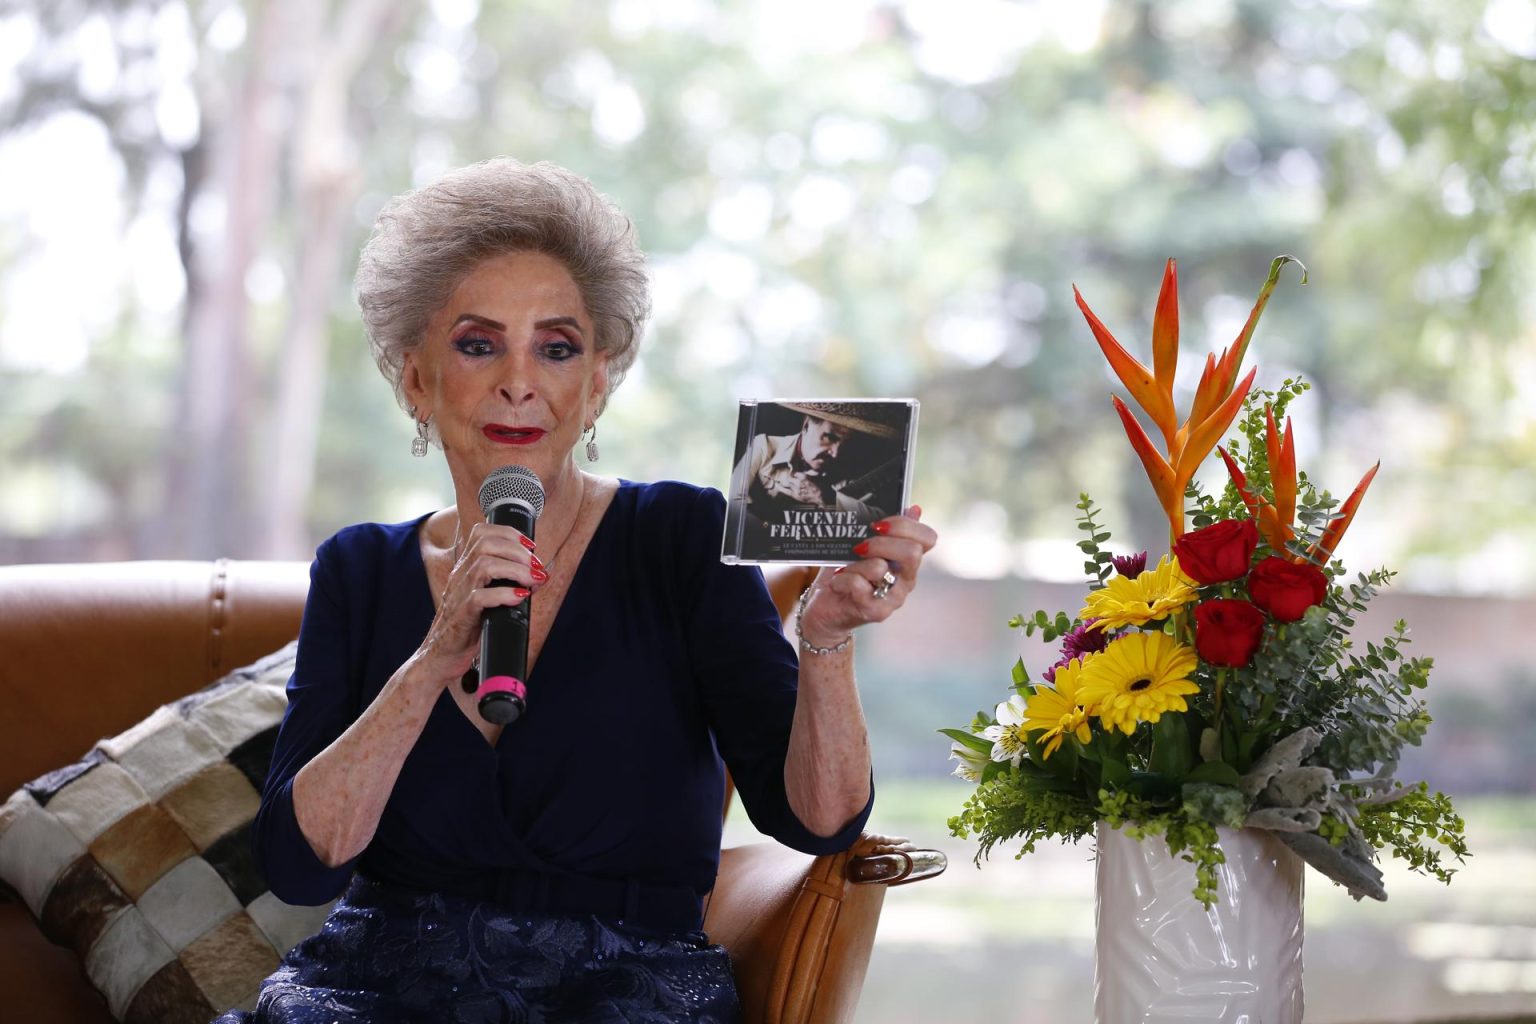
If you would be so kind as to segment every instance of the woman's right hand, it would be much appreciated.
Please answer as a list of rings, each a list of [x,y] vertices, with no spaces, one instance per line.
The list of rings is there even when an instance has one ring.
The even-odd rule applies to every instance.
[[[549,578],[532,550],[532,543],[514,528],[481,523],[472,527],[438,597],[436,614],[420,647],[390,678],[370,704],[340,735],[299,770],[293,780],[293,808],[298,827],[319,860],[334,868],[358,856],[372,840],[403,765],[440,696],[439,689],[456,685],[478,655],[482,613],[489,608],[521,604]],[[492,579],[513,580],[516,586],[489,586]]]
[[[479,650],[482,615],[487,608],[518,605],[543,586],[550,578],[535,554],[533,542],[513,527],[482,523],[474,525],[438,599],[436,615],[418,652],[418,659],[431,666],[434,676],[441,676],[445,685],[457,682],[471,666]],[[515,586],[490,586],[491,580],[514,580]]]

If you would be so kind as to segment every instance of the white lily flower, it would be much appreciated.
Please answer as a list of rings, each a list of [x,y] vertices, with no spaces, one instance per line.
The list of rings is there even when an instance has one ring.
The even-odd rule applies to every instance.
[[[972,783],[979,783],[983,769],[988,762],[988,758],[965,744],[954,742],[951,747],[950,758],[957,762],[952,774],[956,777]]]
[[[1025,719],[1026,706],[1024,698],[1015,694],[1007,701],[996,706],[995,716],[998,724],[986,728],[982,735],[993,742],[991,760],[998,762],[1008,761],[1017,769],[1025,750],[1024,734],[1021,728]]]

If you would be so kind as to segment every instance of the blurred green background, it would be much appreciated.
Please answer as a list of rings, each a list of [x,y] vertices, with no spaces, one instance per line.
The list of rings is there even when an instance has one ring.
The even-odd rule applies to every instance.
[[[1411,768],[1490,813],[1470,829],[1484,851],[1450,893],[1405,876],[1393,893],[1435,930],[1426,938],[1380,907],[1314,910],[1308,973],[1314,1020],[1386,1019],[1385,991],[1406,993],[1402,1016],[1536,1007],[1536,823],[1531,812],[1536,679],[1526,648],[1536,588],[1536,1],[1372,2],[1365,0],[519,0],[0,0],[0,562],[213,556],[307,558],[317,541],[348,521],[412,517],[450,496],[440,460],[409,458],[410,425],[370,362],[349,289],[357,251],[382,201],[451,167],[497,154],[558,161],[589,177],[632,215],[651,258],[657,310],[640,362],[602,419],[603,472],[724,485],[739,397],[915,395],[922,403],[914,495],[944,538],[899,634],[871,631],[860,668],[885,794],[877,814],[936,843],[965,788],[944,780],[947,743],[932,732],[1002,698],[1020,641],[1003,626],[1014,611],[1070,606],[1079,569],[1072,504],[1091,491],[1124,549],[1161,546],[1160,515],[1107,400],[1114,384],[1071,299],[1074,282],[1124,343],[1145,358],[1162,262],[1179,259],[1186,404],[1205,354],[1233,340],[1274,255],[1292,253],[1311,269],[1306,288],[1287,270],[1249,354],[1264,388],[1300,372],[1316,386],[1294,409],[1302,468],[1336,493],[1384,463],[1340,555],[1353,567],[1401,570],[1382,620],[1404,610],[1438,665],[1429,705],[1439,721]],[[872,1021],[947,1019],[965,1007],[1007,1020],[1087,1020],[1082,935],[1091,932],[1091,871],[1085,850],[973,871],[956,843],[949,876],[892,896],[861,1014]],[[1041,884],[1068,894],[1048,913],[1021,910]],[[1013,885],[1020,914],[976,911]],[[919,992],[905,981],[921,966],[938,971]]]

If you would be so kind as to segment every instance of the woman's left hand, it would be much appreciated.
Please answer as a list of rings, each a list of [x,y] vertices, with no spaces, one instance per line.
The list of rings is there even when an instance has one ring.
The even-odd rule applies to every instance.
[[[854,548],[860,560],[834,570],[824,570],[818,575],[801,618],[801,632],[806,642],[814,646],[834,646],[847,637],[856,626],[883,621],[898,609],[915,587],[922,560],[937,541],[937,532],[919,521],[922,509],[914,504],[905,514],[887,517],[872,524],[873,535]]]

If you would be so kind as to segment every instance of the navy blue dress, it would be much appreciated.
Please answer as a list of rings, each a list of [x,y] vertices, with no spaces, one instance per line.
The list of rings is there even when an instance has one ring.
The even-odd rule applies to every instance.
[[[848,848],[863,828],[873,801],[838,835],[824,838],[807,831],[788,806],[783,770],[795,700],[797,665],[759,571],[718,562],[725,503],[718,491],[674,483],[621,484],[582,558],[529,679],[527,712],[491,745],[444,692],[406,759],[372,842],[355,861],[331,869],[319,861],[298,828],[292,802],[293,776],[356,718],[422,641],[435,613],[417,538],[420,522],[350,526],[317,551],[289,699],[256,827],[258,853],[274,893],[289,903],[319,904],[343,895],[320,934],[296,946],[264,988],[255,1015],[226,1014],[219,1022],[402,1021],[700,1021],[733,1019],[737,1011],[727,957],[701,934],[703,901],[718,870],[725,763],[755,827],[793,848],[817,854]]]

